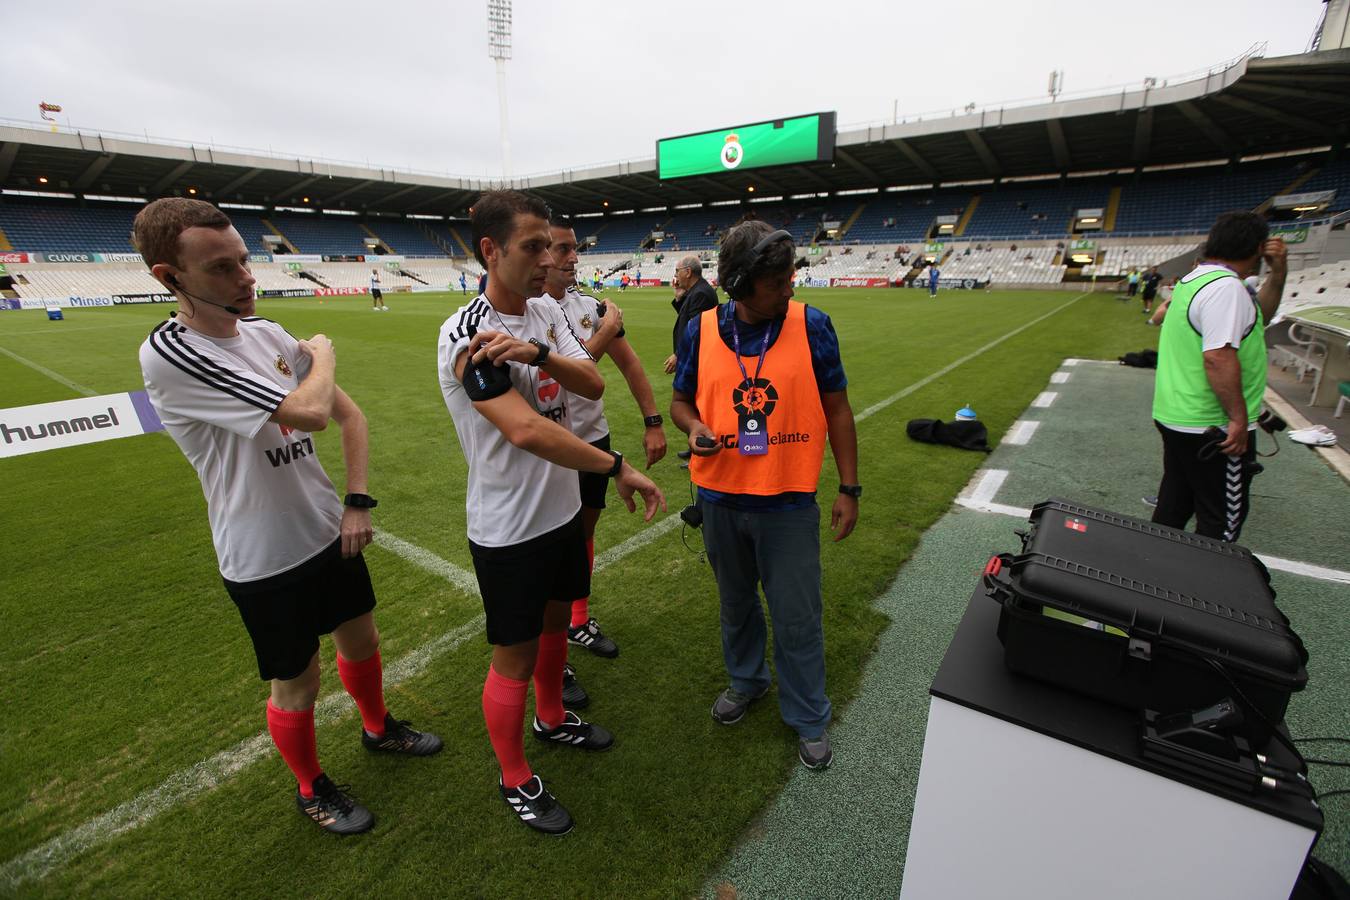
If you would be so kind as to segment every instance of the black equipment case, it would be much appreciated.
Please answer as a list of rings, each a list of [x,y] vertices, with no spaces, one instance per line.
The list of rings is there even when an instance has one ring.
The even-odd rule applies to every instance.
[[[983,575],[987,593],[1003,606],[998,627],[1008,669],[1119,705],[1165,713],[1199,710],[1228,697],[1238,703],[1246,720],[1241,730],[1260,745],[1283,719],[1290,694],[1306,685],[1306,650],[1276,605],[1266,569],[1251,552],[1239,546],[1054,498],[1034,507],[1020,553],[992,557]]]

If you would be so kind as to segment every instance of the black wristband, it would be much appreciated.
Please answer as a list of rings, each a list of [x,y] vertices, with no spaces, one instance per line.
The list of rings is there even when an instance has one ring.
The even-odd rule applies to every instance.
[[[538,351],[537,357],[528,364],[531,366],[538,367],[547,363],[550,351],[548,345],[534,338],[530,338],[529,343],[535,346]]]
[[[378,501],[366,494],[360,493],[348,493],[344,498],[344,506],[360,509],[373,509],[378,505]]]
[[[839,486],[839,493],[858,499],[862,496],[862,485],[846,485],[841,483]]]
[[[663,425],[663,417],[659,414],[656,414],[644,417],[643,423],[645,427],[659,427]]]
[[[612,450],[608,451],[613,458],[613,466],[605,473],[605,477],[609,478],[613,478],[617,476],[621,470],[623,463],[623,457],[621,453]]]

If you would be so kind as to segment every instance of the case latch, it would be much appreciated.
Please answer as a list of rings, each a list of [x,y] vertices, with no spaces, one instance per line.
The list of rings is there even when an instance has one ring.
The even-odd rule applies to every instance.
[[[1128,655],[1132,657],[1146,661],[1151,661],[1151,642],[1140,638],[1130,637],[1128,645]]]

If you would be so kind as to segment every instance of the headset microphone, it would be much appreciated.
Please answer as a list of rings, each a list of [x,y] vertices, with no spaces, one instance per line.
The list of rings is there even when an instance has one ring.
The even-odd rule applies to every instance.
[[[170,284],[187,296],[192,299],[212,305],[222,309],[231,314],[238,316],[242,316],[243,312],[235,306],[227,304],[222,304],[199,296],[188,291],[174,275],[169,275],[165,278]]]

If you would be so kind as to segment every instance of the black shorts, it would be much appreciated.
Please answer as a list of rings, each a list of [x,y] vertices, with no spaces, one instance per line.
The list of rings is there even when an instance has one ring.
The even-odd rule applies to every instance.
[[[488,642],[494,645],[512,645],[536,639],[542,632],[545,607],[549,601],[569,603],[590,594],[590,570],[580,512],[570,522],[552,531],[523,543],[506,547],[483,547],[470,542],[470,549],[484,607]]]
[[[588,472],[578,472],[581,501],[583,507],[600,510],[606,509],[606,496],[610,480],[607,475]],[[610,435],[606,434],[601,438],[591,443],[592,446],[609,452],[611,446]]]
[[[260,676],[263,680],[296,678],[305,670],[319,647],[319,635],[330,633],[340,625],[373,610],[376,600],[366,564],[361,555],[345,560],[341,555],[341,543],[339,539],[314,557],[291,570],[261,580],[241,583],[223,579],[227,591],[237,607],[254,645]]]
[[[373,299],[378,300],[382,298],[382,291],[378,288],[372,288],[371,292]]]

